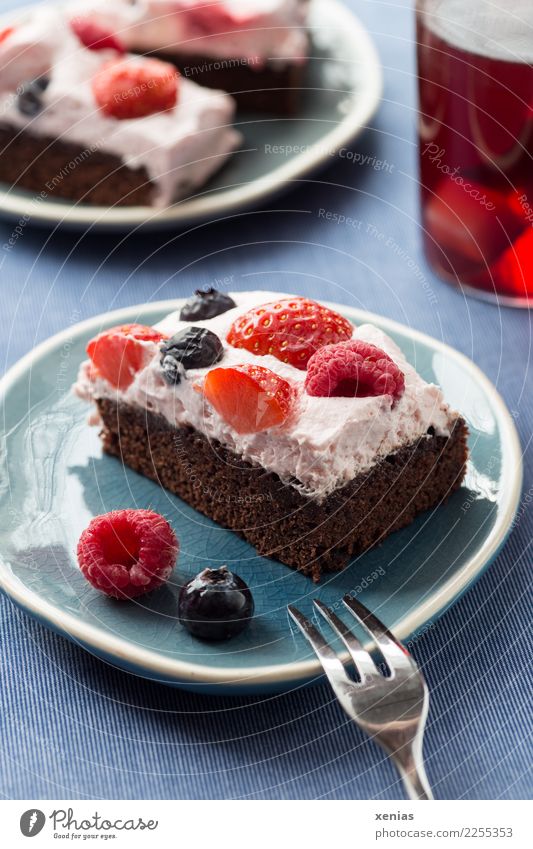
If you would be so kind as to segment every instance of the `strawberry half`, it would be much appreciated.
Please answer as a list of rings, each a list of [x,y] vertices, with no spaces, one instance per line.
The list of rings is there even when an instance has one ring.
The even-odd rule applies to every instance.
[[[338,313],[314,301],[304,298],[297,297],[282,299],[253,308],[235,320],[228,333],[227,342],[237,348],[242,348],[261,356],[269,354],[304,371],[310,358],[320,347],[350,339],[353,332],[353,325]]]
[[[240,434],[255,433],[283,424],[287,419],[291,411],[295,397],[295,391],[290,383],[268,369],[259,366],[243,364],[232,368],[217,368],[209,372],[204,380],[203,391],[204,395],[221,417]]]
[[[121,54],[125,54],[125,46],[121,41],[113,32],[106,29],[89,17],[76,17],[69,20],[70,28],[84,46],[92,50],[112,49]]]
[[[0,44],[4,41],[15,31],[14,27],[10,26],[0,30]]]
[[[111,328],[101,333],[89,342],[86,349],[92,363],[100,375],[115,387],[122,390],[126,389],[133,381],[137,372],[145,366],[154,355],[154,350],[145,344],[150,342],[157,343],[165,337],[157,331],[150,327],[137,324],[127,324]]]
[[[173,109],[178,101],[179,74],[176,68],[169,63],[157,59],[136,57],[112,61],[97,71],[92,80],[92,89],[96,102],[105,115],[121,120],[133,119]]]

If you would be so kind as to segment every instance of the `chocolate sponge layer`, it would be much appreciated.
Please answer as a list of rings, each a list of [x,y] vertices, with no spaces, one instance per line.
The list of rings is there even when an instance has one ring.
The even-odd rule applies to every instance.
[[[225,91],[233,96],[239,108],[245,110],[270,113],[289,117],[298,113],[305,70],[305,65],[293,64],[278,65],[272,62],[260,67],[248,60],[232,59],[219,59],[202,56],[192,56],[174,53],[158,53],[159,58],[174,63],[187,79],[204,86]]]
[[[277,475],[248,463],[216,442],[210,441],[191,427],[174,428],[164,419],[146,410],[101,399],[97,403],[103,422],[102,438],[104,451],[117,457],[134,470],[156,481],[213,520],[237,533],[253,545],[259,554],[274,558],[319,582],[321,574],[341,570],[352,557],[380,543],[387,535],[411,523],[416,515],[441,503],[459,487],[465,473],[467,428],[459,417],[449,438],[431,434],[379,461],[376,465],[321,501],[303,495],[291,485],[283,483]]]
[[[48,199],[65,199],[93,205],[116,206],[150,205],[153,189],[146,168],[132,169],[123,164],[119,157],[97,150],[84,149],[79,145],[44,137],[33,136],[30,132],[0,125],[0,182],[31,191]]]

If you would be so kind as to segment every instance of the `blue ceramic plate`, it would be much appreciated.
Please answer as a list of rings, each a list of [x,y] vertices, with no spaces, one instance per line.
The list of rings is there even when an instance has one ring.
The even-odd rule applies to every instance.
[[[238,692],[283,690],[315,678],[320,670],[306,643],[290,626],[285,607],[291,601],[310,614],[313,597],[334,604],[347,592],[355,593],[404,639],[424,631],[480,574],[503,544],[516,511],[521,485],[521,452],[513,421],[493,386],[471,361],[438,341],[383,318],[333,304],[356,323],[372,321],[391,335],[425,379],[441,384],[448,401],[464,415],[469,425],[471,458],[465,485],[443,506],[418,518],[410,527],[389,537],[381,547],[358,558],[344,571],[318,586],[283,565],[257,556],[252,546],[210,521],[164,490],[102,454],[96,429],[87,426],[88,407],[69,393],[88,339],[105,326],[134,321],[152,324],[178,305],[176,301],[131,308],[91,319],[51,338],[18,363],[2,380],[0,401],[4,433],[1,456],[0,493],[0,585],[27,612],[109,662],[146,677],[189,688]],[[131,603],[112,601],[89,586],[77,568],[75,553],[78,537],[93,516],[116,508],[150,507],[168,516],[182,542],[178,567],[169,586]],[[208,645],[191,638],[175,620],[178,586],[204,567],[225,564],[239,573],[253,589],[257,614],[249,630],[229,643]]]
[[[296,117],[287,120],[254,113],[237,113],[236,125],[244,137],[241,147],[222,169],[195,195],[163,210],[146,207],[99,207],[32,197],[31,193],[0,185],[0,214],[12,218],[28,215],[33,222],[79,229],[123,230],[141,226],[157,228],[174,227],[209,218],[222,217],[262,203],[329,162],[367,126],[379,103],[382,89],[382,73],[378,56],[370,36],[352,12],[336,0],[313,0],[310,13],[311,50],[305,78],[301,109]],[[7,26],[24,14],[31,15],[31,8],[19,9],[2,16],[0,26]]]

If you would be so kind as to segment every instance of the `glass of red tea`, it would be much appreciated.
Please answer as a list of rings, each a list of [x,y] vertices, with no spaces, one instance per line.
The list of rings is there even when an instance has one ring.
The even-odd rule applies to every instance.
[[[482,297],[517,306],[530,306],[533,301],[533,0],[417,0],[420,169],[424,247],[429,263],[439,275]]]

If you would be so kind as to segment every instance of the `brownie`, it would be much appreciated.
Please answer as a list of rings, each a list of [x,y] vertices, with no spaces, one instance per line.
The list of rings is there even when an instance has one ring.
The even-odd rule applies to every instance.
[[[59,198],[102,206],[117,206],[150,205],[153,187],[145,168],[132,169],[122,163],[120,157],[98,150],[93,151],[73,143],[50,138],[35,136],[28,132],[0,125],[0,181],[51,199]]]
[[[258,69],[247,60],[235,59],[218,59],[201,56],[187,56],[166,52],[155,53],[160,58],[176,65],[185,78],[207,87],[226,91],[234,97],[239,108],[250,111],[266,112],[288,117],[294,116],[298,110],[305,69],[305,65],[289,64],[278,67],[271,62]]]
[[[234,531],[253,545],[259,554],[276,559],[319,582],[321,574],[342,570],[353,557],[382,542],[390,533],[407,525],[421,512],[437,506],[459,487],[464,476],[467,456],[467,429],[463,420],[458,418],[449,437],[437,436],[431,428],[426,436],[377,462],[374,466],[322,500],[303,495],[292,485],[282,482],[278,475],[247,462],[215,441],[210,441],[192,427],[172,427],[165,419],[146,410],[101,398],[97,404],[103,422],[102,439],[105,452],[120,458],[129,467],[155,481],[219,524]]]

